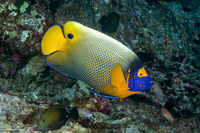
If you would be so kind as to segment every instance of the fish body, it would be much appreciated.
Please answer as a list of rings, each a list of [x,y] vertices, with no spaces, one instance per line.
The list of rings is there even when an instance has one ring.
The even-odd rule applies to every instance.
[[[63,32],[59,25],[51,26],[46,32],[41,42],[41,49],[43,54],[48,56],[47,61],[48,65],[60,72],[66,75],[83,81],[92,87],[94,90],[106,95],[115,97],[122,98],[138,93],[147,89],[152,86],[151,79],[148,75],[139,59],[135,53],[118,41],[104,34],[83,25],[77,22],[69,21],[64,26]]]
[[[56,105],[52,107],[47,110],[43,115],[39,122],[39,124],[37,130],[40,131],[46,132],[47,131],[51,130],[55,130],[59,128],[65,124],[70,117],[75,118],[73,119],[78,120],[79,115],[77,110],[78,109],[74,108],[70,111],[70,113],[67,112],[64,106],[60,105]]]
[[[171,114],[167,109],[163,107],[161,110],[162,114],[165,118],[173,123],[175,120]]]
[[[154,82],[154,83],[151,88],[152,88],[153,91],[155,95],[161,97],[164,101],[167,97],[168,96],[164,94],[162,90],[159,86],[157,82]]]
[[[118,26],[119,26],[119,22],[120,18],[119,14],[115,13],[117,12],[113,12],[109,14],[108,15],[108,16],[103,15],[99,23],[102,25],[102,32],[112,33],[116,31]]]

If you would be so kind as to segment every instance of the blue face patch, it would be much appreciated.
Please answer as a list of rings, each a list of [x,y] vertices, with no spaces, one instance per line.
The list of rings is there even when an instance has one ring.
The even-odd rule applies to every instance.
[[[140,77],[138,75],[139,69],[138,71],[133,74],[135,75],[130,75],[129,80],[128,78],[129,88],[130,88],[129,91],[144,91],[151,87],[153,85],[152,80],[152,78],[148,76],[144,76]]]

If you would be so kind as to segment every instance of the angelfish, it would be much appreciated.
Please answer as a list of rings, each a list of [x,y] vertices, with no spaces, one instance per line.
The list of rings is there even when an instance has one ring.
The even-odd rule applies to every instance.
[[[149,77],[140,60],[135,53],[123,44],[107,35],[83,25],[77,22],[73,21],[69,21],[64,24],[63,31],[59,25],[54,25],[49,28],[46,32],[41,42],[41,50],[44,55],[47,55],[47,64],[54,69],[61,73],[73,78],[81,80],[86,83],[93,88],[92,91],[102,96],[113,98],[124,98],[137,93],[144,91],[153,85],[152,78]]]

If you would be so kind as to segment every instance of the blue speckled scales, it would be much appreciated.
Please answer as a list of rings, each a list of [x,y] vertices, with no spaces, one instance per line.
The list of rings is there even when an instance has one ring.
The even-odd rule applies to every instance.
[[[88,84],[95,89],[104,93],[109,94],[114,94],[115,90],[111,85],[111,73],[113,68],[118,64],[122,67],[123,73],[127,71],[134,59],[139,58],[132,51],[119,42],[114,39],[99,32],[93,30],[92,32],[93,34],[81,36],[81,37],[78,42],[71,47],[70,48],[67,52],[57,52],[49,57],[48,56],[48,61],[49,65],[53,67],[55,69],[72,77],[83,81]],[[56,58],[63,58],[61,63],[56,60]],[[107,88],[113,88],[111,89],[107,90],[109,89]],[[96,34],[94,33],[97,32]]]

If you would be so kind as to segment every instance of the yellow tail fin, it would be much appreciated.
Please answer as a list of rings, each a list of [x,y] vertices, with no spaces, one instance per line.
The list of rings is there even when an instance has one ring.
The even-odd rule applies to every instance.
[[[62,47],[66,40],[63,35],[63,33],[61,27],[57,25],[53,25],[55,26],[50,27],[46,32],[41,42],[41,50],[44,55],[47,55],[53,53],[53,52],[61,50]]]

